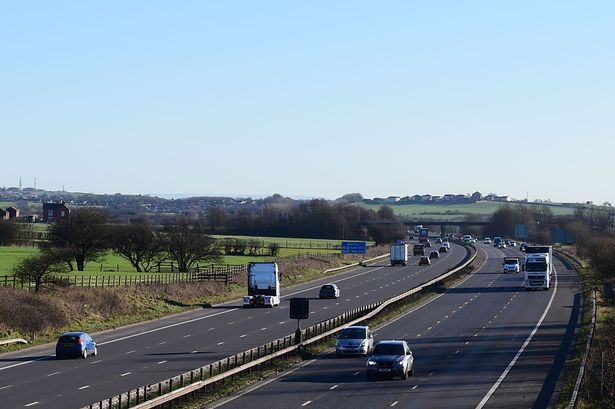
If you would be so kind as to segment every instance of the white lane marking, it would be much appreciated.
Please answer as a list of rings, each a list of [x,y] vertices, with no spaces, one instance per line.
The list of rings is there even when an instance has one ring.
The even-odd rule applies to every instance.
[[[186,334],[188,335],[184,335],[183,338],[187,338],[191,337],[191,334]]]
[[[128,372],[126,373],[119,375],[122,377],[124,377],[130,375],[132,372]]]
[[[232,325],[236,322],[229,322],[228,325]]]
[[[0,391],[1,390],[7,389],[12,387],[14,385],[6,385],[8,386],[0,387]]]
[[[464,345],[467,345],[471,342],[468,341],[464,343],[466,344]]]
[[[46,375],[48,377],[54,376],[61,373],[59,370],[58,372],[56,372]],[[4,388],[0,388],[0,390],[2,389]]]
[[[558,279],[557,274],[557,270],[553,267],[555,278],[555,283],[550,300],[538,322],[521,347],[496,382],[479,403],[476,407],[476,409],[480,409],[484,407],[487,402],[495,392],[513,367],[540,327],[550,309],[557,291]]]
[[[434,327],[429,326],[431,327],[428,327],[428,331],[432,329]]]
[[[131,351],[126,352],[126,354],[132,354],[136,352],[135,350],[131,350]]]
[[[414,385],[412,388],[412,390],[416,390],[418,387],[418,385]]]
[[[457,354],[461,351],[459,350],[458,350],[454,353]]]
[[[226,342],[223,341],[216,344],[219,346],[222,345]]]
[[[350,279],[354,279],[358,277],[362,276],[366,274],[370,274],[374,272],[383,268],[384,268],[382,265],[381,267],[377,267],[372,269],[371,268],[364,272],[358,274],[352,275],[348,277],[335,280],[336,284]],[[301,290],[293,293],[287,294],[283,297],[281,298],[285,299],[294,296],[294,295],[320,288],[321,284],[316,286],[312,287]]]
[[[158,343],[158,345],[163,345],[167,343],[167,341],[163,341],[163,342]]]
[[[78,388],[78,390],[82,390],[87,389],[91,387],[90,385],[85,385],[83,386]]]
[[[246,334],[242,334],[241,336],[240,334],[240,338],[243,338],[247,336]]]
[[[91,362],[92,365],[95,364],[102,362],[102,360],[99,360]]]
[[[434,375],[434,372],[431,372],[431,374],[430,372],[428,376],[430,377]]]
[[[354,373],[353,376],[356,376],[360,374],[360,372],[358,371]]]
[[[278,323],[281,325],[285,323],[285,322],[286,321],[282,321]]]
[[[255,318],[253,316],[249,316],[247,319],[249,320]]]
[[[396,406],[399,402],[397,401],[395,401],[389,406],[392,407]]]
[[[422,334],[418,333],[420,334],[417,334],[416,338],[417,336],[417,338],[422,336]]]
[[[344,300],[347,302],[348,302],[351,300],[349,299]]]
[[[260,329],[262,330],[260,331],[264,331],[268,329],[265,327]]]
[[[196,350],[192,351],[191,350],[191,354],[196,354],[199,352]]]
[[[332,390],[336,389],[339,385],[336,384],[336,385],[331,386],[330,389],[331,390]]]
[[[208,331],[212,331],[216,329],[212,327],[213,328],[209,328]]]
[[[303,407],[304,407],[309,405],[312,401],[310,400],[308,401],[307,401],[300,406]]]
[[[166,363],[168,361],[165,360],[157,362],[157,364],[160,364],[158,365]]]
[[[39,402],[37,401],[35,402],[34,402],[24,405],[25,407],[29,407],[39,404]]]

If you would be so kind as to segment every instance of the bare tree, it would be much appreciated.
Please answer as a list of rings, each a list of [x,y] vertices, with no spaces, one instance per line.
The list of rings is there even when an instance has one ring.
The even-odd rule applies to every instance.
[[[0,246],[4,246],[9,245],[15,242],[17,238],[18,230],[16,224],[8,221],[0,220]]]
[[[165,224],[163,228],[163,241],[165,250],[177,263],[180,272],[188,272],[200,262],[206,263],[219,262],[221,259],[221,251],[215,239],[203,232],[201,228],[190,225],[185,218],[180,218],[177,222]]]
[[[42,285],[50,283],[56,283],[57,281],[53,274],[66,271],[67,267],[62,256],[52,251],[44,251],[36,255],[28,257],[20,261],[14,268],[14,275],[23,283],[34,282],[34,293],[38,292]]]
[[[109,236],[109,240],[115,253],[128,260],[137,272],[149,272],[153,266],[164,258],[163,244],[147,218],[143,217],[139,217],[126,224],[113,226]]]
[[[49,231],[51,246],[58,248],[63,249],[68,256],[68,262],[72,269],[72,261],[75,261],[78,271],[83,271],[87,262],[99,260],[108,248],[108,224],[110,221],[110,217],[106,210],[98,208],[79,208],[72,210],[67,221],[54,224],[50,226]]]

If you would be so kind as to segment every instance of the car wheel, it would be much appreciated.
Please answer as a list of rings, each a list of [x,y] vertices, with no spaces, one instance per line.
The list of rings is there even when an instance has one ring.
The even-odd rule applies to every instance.
[[[87,350],[88,349],[84,349],[82,352],[82,358],[85,359],[86,359],[88,355]]]
[[[408,376],[408,374],[405,370],[401,375],[401,379],[404,380],[406,380]]]
[[[372,381],[374,378],[374,376],[369,374],[367,374],[366,377],[367,381]]]
[[[98,353],[97,348],[96,346],[94,347],[93,356],[97,356]]]

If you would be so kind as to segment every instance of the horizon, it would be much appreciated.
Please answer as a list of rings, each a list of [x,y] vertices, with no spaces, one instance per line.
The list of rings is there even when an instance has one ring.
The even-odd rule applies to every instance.
[[[337,198],[348,192],[360,192],[367,197],[405,196],[407,192],[457,193],[492,192],[535,201],[615,203],[615,190],[600,181],[615,172],[614,150],[615,60],[613,53],[615,3],[601,1],[492,3],[443,1],[436,4],[393,0],[384,4],[316,1],[305,5],[279,2],[204,3],[189,0],[180,4],[112,0],[102,5],[93,3],[51,2],[6,4],[0,17],[0,44],[5,52],[0,72],[3,149],[0,186],[14,186],[19,179],[50,191],[61,190],[103,192],[167,192],[168,197],[186,192],[273,192],[290,197]]]

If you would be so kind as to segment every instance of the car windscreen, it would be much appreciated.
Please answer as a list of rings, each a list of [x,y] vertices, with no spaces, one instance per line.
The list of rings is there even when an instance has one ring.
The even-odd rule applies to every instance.
[[[403,345],[397,344],[380,344],[375,347],[373,351],[373,355],[404,355],[404,349]]]
[[[340,334],[339,338],[342,339],[365,339],[366,337],[366,333],[365,329],[344,329]]]
[[[75,335],[72,335],[68,336],[61,336],[58,342],[64,344],[75,344],[79,342],[80,337]]]
[[[519,262],[519,260],[517,259],[505,259],[505,263],[508,264],[518,264]]]

